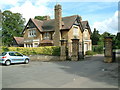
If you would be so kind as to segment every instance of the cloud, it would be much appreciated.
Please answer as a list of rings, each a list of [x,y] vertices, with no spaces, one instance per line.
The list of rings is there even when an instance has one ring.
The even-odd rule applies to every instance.
[[[14,5],[20,0],[0,0],[0,8],[2,8],[7,5]]]
[[[118,11],[116,11],[112,17],[100,22],[95,22],[92,27],[92,31],[94,27],[95,28],[98,30],[99,30],[100,33],[102,33],[106,31],[110,33],[115,34],[118,32]]]
[[[52,18],[54,14],[53,13],[53,9],[47,7],[49,0],[5,0],[8,1],[9,2],[6,2],[2,0],[2,2],[4,6],[9,5],[10,8],[8,9],[14,13],[21,13],[24,19],[25,18],[26,19],[26,23],[29,19],[30,18],[34,18],[36,16],[50,15]],[[10,2],[11,1],[13,2]]]

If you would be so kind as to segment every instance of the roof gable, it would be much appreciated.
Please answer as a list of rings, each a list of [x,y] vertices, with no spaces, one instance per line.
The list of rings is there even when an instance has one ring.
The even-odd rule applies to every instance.
[[[15,40],[17,44],[24,44],[24,38],[22,37],[13,37]]]
[[[38,30],[42,32],[47,31],[54,31],[55,29],[54,25],[55,21],[55,19],[46,20],[44,21],[33,19],[30,18],[24,30],[26,29],[29,24],[29,23],[33,23],[34,24],[37,29],[38,27]],[[74,23],[77,17],[77,15],[72,15],[74,16],[63,17],[62,20],[62,26],[63,24],[62,30],[65,29],[70,29],[71,27]]]
[[[92,33],[89,25],[88,21],[82,21],[82,24],[83,30],[88,29],[89,33],[91,34]]]
[[[42,31],[41,24],[42,26],[43,21],[35,19],[32,19],[30,18],[23,31],[23,32],[28,28],[34,28],[34,27],[38,29],[40,31]]]
[[[42,28],[41,28],[43,24],[43,21],[35,19],[31,19],[31,20],[38,29],[40,31],[42,31]]]
[[[55,25],[54,27],[55,23],[54,25],[55,21],[55,19],[52,19],[43,21],[35,19],[32,19],[30,18],[26,26],[24,30],[28,27],[27,26],[29,26],[30,23],[33,23],[34,25],[40,32],[53,31],[55,30]],[[78,24],[79,24],[79,26],[81,29],[83,31],[88,22],[84,21],[83,20],[81,24],[80,17],[81,16],[75,15],[72,16],[64,17],[62,19],[62,29],[60,30],[68,30],[73,26],[71,25]]]

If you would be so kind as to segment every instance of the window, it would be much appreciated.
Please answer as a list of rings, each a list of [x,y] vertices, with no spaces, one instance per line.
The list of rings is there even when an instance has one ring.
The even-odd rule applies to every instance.
[[[79,31],[78,27],[74,27],[73,30],[73,36],[79,36]]]
[[[0,55],[3,56],[4,56],[8,53],[4,52],[1,54]]]
[[[36,30],[33,30],[33,35],[36,36]]]
[[[17,56],[13,53],[9,53],[10,56]]]
[[[84,39],[88,39],[88,31],[89,30],[85,29],[84,34]]]
[[[17,52],[14,54],[17,56],[23,56],[23,55]]]
[[[35,37],[36,35],[36,30],[34,29],[30,29],[28,33],[28,37]]]
[[[49,39],[49,33],[47,32],[45,33],[44,34],[44,39]]]

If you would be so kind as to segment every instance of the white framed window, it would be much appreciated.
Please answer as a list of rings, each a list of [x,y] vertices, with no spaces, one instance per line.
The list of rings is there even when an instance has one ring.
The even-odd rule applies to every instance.
[[[34,29],[30,29],[28,32],[28,37],[35,37],[36,35],[36,30]]]

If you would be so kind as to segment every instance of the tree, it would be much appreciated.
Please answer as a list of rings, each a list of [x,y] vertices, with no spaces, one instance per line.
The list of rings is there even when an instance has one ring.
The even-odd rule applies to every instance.
[[[98,45],[98,43],[100,35],[98,29],[97,31],[95,27],[94,30],[91,36],[93,46],[94,45]]]
[[[99,39],[98,44],[100,45],[104,45],[104,38],[112,35],[113,34],[107,33],[109,32],[104,32],[102,35],[101,33]]]
[[[103,38],[110,36],[111,36],[111,34],[107,32],[104,32],[102,35]]]
[[[42,20],[42,22],[45,18],[45,16],[35,16],[34,19]]]
[[[2,40],[1,41],[2,37],[1,39],[2,33],[2,13],[0,9],[0,44]],[[0,45],[1,47],[1,43]]]
[[[2,15],[2,41],[3,45],[10,46],[12,44],[12,40],[13,36],[22,36],[22,32],[24,27],[25,20],[20,13],[13,13],[10,11],[7,10],[3,12]]]
[[[115,40],[115,47],[116,49],[120,49],[120,32],[118,32]]]

